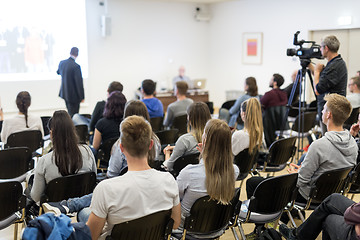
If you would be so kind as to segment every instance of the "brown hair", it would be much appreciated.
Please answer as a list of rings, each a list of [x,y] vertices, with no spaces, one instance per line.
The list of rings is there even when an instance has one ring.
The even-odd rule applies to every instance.
[[[326,95],[324,98],[325,101],[327,101],[327,107],[332,114],[333,123],[337,126],[342,126],[344,123],[349,117],[352,111],[352,107],[350,102],[344,96],[337,94],[333,93],[333,94]]]
[[[109,94],[113,92],[113,91],[117,91],[122,92],[123,90],[123,85],[121,83],[117,81],[114,81],[110,83],[108,87],[108,90],[107,90]]]
[[[30,92],[24,91],[20,91],[22,92],[19,92],[16,98],[16,104],[18,108],[20,113],[24,114],[25,116],[26,127],[29,128],[28,123],[28,109],[31,104],[31,97],[29,93]]]
[[[152,132],[150,124],[142,117],[138,116],[129,116],[122,121],[120,125],[120,137],[121,143],[126,150],[131,156],[136,157],[143,157],[148,155]]]
[[[208,195],[212,198],[223,204],[228,204],[234,196],[235,182],[235,177],[233,163],[233,157],[231,147],[231,132],[226,122],[218,119],[212,119],[207,122],[204,131],[204,135],[202,157],[204,161],[206,177],[205,183]]]
[[[176,82],[176,89],[177,89],[179,94],[182,95],[186,95],[188,88],[188,84],[184,81],[180,81]]]
[[[75,127],[72,120],[67,112],[63,110],[59,110],[54,112],[53,117],[49,121],[49,127],[51,131],[52,140],[53,146],[53,156],[55,160],[55,163],[58,168],[61,175],[64,176],[74,174],[78,172],[81,168],[83,164],[82,155],[79,149],[78,144],[78,138],[76,132]]]
[[[245,83],[248,87],[247,92],[248,95],[253,96],[257,96],[258,94],[258,89],[256,79],[253,77],[248,77],[247,79],[246,77]]]
[[[205,103],[201,102],[195,102],[190,105],[187,109],[188,121],[188,130],[195,138],[198,142],[199,144],[202,140],[202,136],[204,128],[208,120],[211,119],[211,115],[208,107]]]

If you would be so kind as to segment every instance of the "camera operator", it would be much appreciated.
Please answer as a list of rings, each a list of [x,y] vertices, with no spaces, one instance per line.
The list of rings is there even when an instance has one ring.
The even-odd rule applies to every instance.
[[[325,37],[322,41],[320,50],[324,58],[325,58],[329,61],[325,67],[323,64],[316,64],[315,68],[311,63],[308,67],[314,75],[314,81],[313,81],[315,92],[317,96],[317,108],[319,119],[322,119],[322,114],[321,112],[325,103],[324,96],[329,93],[336,93],[341,95],[346,96],[347,78],[347,70],[346,65],[340,54],[338,54],[338,51],[340,44],[339,40],[334,35],[330,35]],[[326,130],[324,124],[320,123],[322,128],[322,133],[325,134]]]

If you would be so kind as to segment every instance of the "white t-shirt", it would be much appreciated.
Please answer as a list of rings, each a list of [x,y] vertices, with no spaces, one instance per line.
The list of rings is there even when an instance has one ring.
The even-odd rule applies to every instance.
[[[97,216],[106,219],[106,223],[99,239],[103,239],[110,234],[114,225],[127,221],[133,220],[163,210],[167,210],[172,208],[180,203],[178,187],[174,178],[169,172],[162,172],[152,169],[141,171],[129,171],[124,175],[101,181],[97,186],[94,191],[90,207],[91,212]]]
[[[235,156],[245,149],[248,148],[249,148],[249,142],[250,138],[248,132],[247,132],[243,130],[238,130],[240,131],[235,131],[232,136],[232,151],[234,156]]]
[[[20,116],[20,114],[13,117],[14,118],[4,119],[1,134],[1,141],[5,143],[7,142],[7,138],[13,133],[18,132],[30,130],[40,130],[42,134],[43,137],[45,135],[44,134],[42,122],[40,117],[29,114],[28,117],[28,124],[29,128],[26,127],[25,115],[21,114]]]

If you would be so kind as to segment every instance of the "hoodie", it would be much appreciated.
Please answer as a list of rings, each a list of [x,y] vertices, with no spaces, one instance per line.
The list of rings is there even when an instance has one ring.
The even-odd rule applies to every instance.
[[[326,132],[325,136],[313,142],[309,147],[308,152],[303,162],[299,171],[297,186],[299,187],[299,191],[302,196],[307,199],[309,195],[311,187],[317,178],[323,173],[330,170],[334,170],[343,168],[356,166],[356,161],[358,149],[357,145],[354,139],[350,134],[348,130],[338,132],[334,131]]]
[[[150,118],[159,117],[163,117],[164,115],[162,102],[158,99],[154,97],[155,98],[142,99],[142,100],[145,104],[148,110]]]

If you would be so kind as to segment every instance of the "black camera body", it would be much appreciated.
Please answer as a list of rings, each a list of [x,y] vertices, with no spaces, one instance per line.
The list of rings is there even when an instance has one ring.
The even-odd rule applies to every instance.
[[[300,32],[301,31],[297,31],[294,35],[294,45],[299,46],[299,48],[291,48],[287,49],[287,56],[297,56],[301,59],[308,59],[312,58],[323,59],[323,57],[321,53],[320,46],[313,41],[306,41],[304,40],[298,41],[298,35]],[[302,45],[305,43],[311,43],[311,44],[310,48],[304,48]]]

